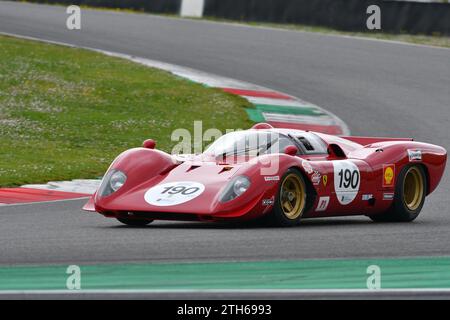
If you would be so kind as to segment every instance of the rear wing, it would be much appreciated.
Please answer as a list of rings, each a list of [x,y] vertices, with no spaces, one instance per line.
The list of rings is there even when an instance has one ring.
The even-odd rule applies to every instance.
[[[369,137],[349,136],[344,136],[340,138],[343,138],[362,145],[367,145],[380,142],[391,141],[414,141],[414,139],[410,138],[396,138],[376,137]]]

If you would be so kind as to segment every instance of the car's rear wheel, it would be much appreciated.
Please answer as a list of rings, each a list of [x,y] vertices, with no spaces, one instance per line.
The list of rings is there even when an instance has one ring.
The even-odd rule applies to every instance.
[[[393,204],[390,210],[384,214],[372,216],[370,218],[375,221],[402,222],[410,222],[416,219],[420,213],[423,207],[427,191],[427,182],[426,175],[422,166],[418,165],[410,165],[405,167],[404,167],[400,173],[396,184],[395,193]]]
[[[307,190],[305,181],[298,169],[290,168],[283,176],[281,180],[275,205],[271,215],[272,223],[278,226],[293,226],[298,224],[305,210],[307,202]]]
[[[117,218],[118,221],[126,225],[136,227],[140,227],[145,226],[153,222],[153,220],[132,219],[126,218]]]

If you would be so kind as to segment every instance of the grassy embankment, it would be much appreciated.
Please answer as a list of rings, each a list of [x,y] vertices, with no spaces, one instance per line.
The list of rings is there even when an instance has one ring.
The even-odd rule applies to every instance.
[[[52,180],[64,180],[78,178],[94,178],[103,174],[112,160],[123,150],[140,145],[144,139],[151,138],[157,140],[157,148],[170,152],[176,142],[171,141],[171,134],[174,129],[181,128],[192,130],[194,120],[203,120],[203,128],[218,128],[223,132],[228,128],[246,128],[251,125],[243,108],[250,106],[244,99],[176,77],[166,72],[150,68],[121,59],[109,57],[89,51],[0,36],[0,187],[15,186],[30,183],[42,183]]]

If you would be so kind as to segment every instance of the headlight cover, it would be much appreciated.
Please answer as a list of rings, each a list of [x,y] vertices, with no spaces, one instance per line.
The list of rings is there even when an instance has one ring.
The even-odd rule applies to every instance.
[[[232,200],[238,197],[244,193],[249,189],[251,183],[248,177],[244,176],[241,175],[234,178],[229,182],[227,186],[223,191],[221,196],[219,199],[220,202],[227,202]]]
[[[98,193],[101,197],[105,197],[108,196],[117,191],[124,185],[127,179],[127,176],[122,171],[114,169],[112,169],[105,175],[99,188]]]

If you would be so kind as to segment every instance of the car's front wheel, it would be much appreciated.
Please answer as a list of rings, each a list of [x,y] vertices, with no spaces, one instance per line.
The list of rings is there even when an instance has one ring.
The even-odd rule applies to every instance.
[[[294,226],[298,224],[305,210],[307,202],[307,191],[306,184],[302,175],[297,169],[291,168],[283,175],[279,186],[275,204],[271,216],[273,224],[286,227],[289,226]]]
[[[132,219],[124,218],[117,218],[118,221],[126,225],[136,227],[140,227],[145,226],[153,222],[153,220]]]

